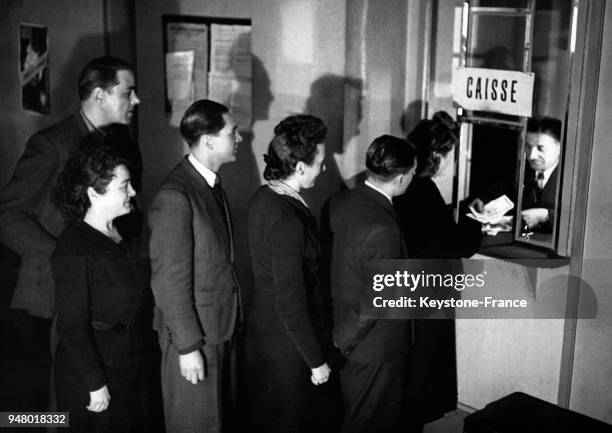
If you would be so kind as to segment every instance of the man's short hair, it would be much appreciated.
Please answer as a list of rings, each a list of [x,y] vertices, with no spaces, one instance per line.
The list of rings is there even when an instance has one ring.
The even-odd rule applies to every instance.
[[[81,101],[87,100],[90,96],[93,90],[98,87],[107,90],[118,83],[117,72],[123,70],[127,70],[134,74],[134,68],[130,63],[118,58],[106,56],[97,58],[89,62],[81,71],[78,82],[79,97]]]
[[[561,127],[562,125],[560,120],[555,118],[544,116],[537,116],[528,119],[527,126],[527,133],[538,133],[547,134],[551,136],[560,142],[561,138]]]
[[[214,101],[203,99],[195,102],[187,109],[181,121],[180,128],[180,133],[189,146],[192,147],[198,142],[201,136],[207,134],[211,135],[216,134],[225,127],[225,121],[222,114],[228,113],[229,109],[226,106]]]
[[[399,174],[404,174],[410,171],[415,164],[416,151],[411,143],[404,139],[388,135],[382,135],[374,140],[370,145],[366,153],[366,166],[369,174],[374,177],[387,182]]]

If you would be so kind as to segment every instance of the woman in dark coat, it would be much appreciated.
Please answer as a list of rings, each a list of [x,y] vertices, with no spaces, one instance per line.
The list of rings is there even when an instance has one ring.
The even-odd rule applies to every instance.
[[[268,184],[258,189],[250,204],[248,215],[248,230],[255,280],[254,292],[246,311],[246,338],[251,432],[319,432],[330,425],[324,414],[329,405],[325,400],[331,370],[327,363],[326,351],[330,339],[323,325],[318,268],[319,254],[319,236],[315,220],[307,204],[300,195],[301,190],[313,186],[316,178],[324,169],[324,141],[327,129],[321,119],[308,115],[297,115],[286,118],[275,127],[275,135],[269,146],[264,174]]]
[[[416,174],[406,192],[393,201],[406,241],[409,257],[417,259],[457,259],[474,255],[480,246],[481,234],[480,224],[467,218],[458,224],[454,221],[451,209],[447,206],[433,178],[440,176],[448,169],[453,167],[453,149],[459,141],[458,124],[445,112],[436,112],[431,120],[422,120],[406,138],[416,147],[417,159]],[[409,397],[410,409],[415,412],[416,421],[422,424],[435,420],[456,409],[457,397],[457,388],[454,320],[415,319],[415,346],[411,354]],[[444,260],[436,263],[436,270],[443,272],[462,272],[459,260]]]
[[[115,218],[132,212],[130,200],[135,194],[130,182],[130,174],[125,161],[103,147],[80,152],[68,161],[59,176],[53,199],[70,223],[58,239],[51,261],[55,284],[58,344],[54,362],[58,410],[70,412],[70,432],[138,432],[142,427],[138,398],[141,388],[141,372],[144,331],[141,327],[144,295],[142,272],[139,268],[134,249],[123,240],[114,223]]]

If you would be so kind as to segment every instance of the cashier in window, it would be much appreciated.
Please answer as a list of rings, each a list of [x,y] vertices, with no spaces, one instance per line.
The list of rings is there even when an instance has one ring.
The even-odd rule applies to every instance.
[[[526,154],[526,164],[521,215],[525,228],[543,233],[552,233],[554,227],[555,211],[559,170],[561,122],[557,119],[543,116],[530,118],[527,125],[526,144],[525,148]],[[482,210],[483,200],[475,199],[471,204],[478,210]]]

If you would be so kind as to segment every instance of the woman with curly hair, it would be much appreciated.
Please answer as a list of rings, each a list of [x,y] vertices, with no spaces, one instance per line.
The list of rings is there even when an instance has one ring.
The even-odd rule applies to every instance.
[[[275,127],[265,160],[264,178],[269,182],[257,190],[250,204],[248,214],[248,235],[255,279],[254,293],[247,309],[247,348],[251,419],[250,426],[252,432],[307,432],[324,431],[326,420],[323,413],[330,372],[326,354],[330,340],[325,331],[320,307],[319,250],[319,235],[315,219],[300,192],[313,186],[318,175],[324,170],[325,140],[327,129],[322,120],[310,115],[294,115],[283,120]]]
[[[58,410],[70,412],[70,431],[87,432],[134,432],[140,429],[138,393],[141,389],[143,331],[140,327],[144,295],[143,276],[134,253],[124,240],[115,225],[115,218],[131,212],[131,199],[135,195],[126,161],[103,147],[82,151],[70,159],[61,171],[53,195],[53,201],[70,223],[58,239],[51,261],[55,284],[58,344],[54,362]]]
[[[451,210],[446,204],[434,180],[454,167],[452,150],[459,143],[459,126],[446,112],[438,111],[431,119],[421,120],[406,138],[416,148],[417,164],[415,177],[404,194],[394,199],[394,204],[407,246],[409,257],[415,259],[457,259],[471,256],[477,252],[481,238],[480,224],[468,218],[462,219],[459,224],[455,223]],[[457,401],[457,389],[455,347],[455,329],[453,320],[433,320],[419,319],[414,321],[414,346],[410,354],[408,406],[412,412],[412,431],[419,431],[425,423],[432,421],[455,409]],[[435,260],[435,268],[440,273],[461,273],[459,260]],[[450,293],[440,293],[436,296],[454,296],[454,290]]]

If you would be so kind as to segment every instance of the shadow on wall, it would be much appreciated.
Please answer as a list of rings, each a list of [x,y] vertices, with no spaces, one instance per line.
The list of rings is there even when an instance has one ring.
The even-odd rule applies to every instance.
[[[363,83],[361,79],[331,74],[327,74],[318,78],[311,84],[309,97],[306,102],[304,112],[322,118],[328,128],[326,141],[325,172],[321,174],[314,187],[303,192],[305,199],[310,204],[314,215],[318,217],[325,200],[332,194],[347,187],[347,179],[343,178],[336,159],[345,153],[345,146],[351,139],[359,134],[359,127],[362,117],[362,101]]]
[[[404,112],[401,117],[400,124],[403,134],[404,139],[420,121],[425,118],[422,113],[423,112],[424,102],[419,99],[413,101],[408,104]]]
[[[231,209],[234,226],[234,238],[236,250],[236,262],[245,262],[250,264],[250,257],[248,249],[247,226],[247,213],[250,200],[255,191],[260,185],[260,178],[256,158],[261,158],[261,155],[255,155],[253,151],[253,143],[255,139],[253,126],[255,122],[268,119],[269,108],[274,98],[270,90],[270,79],[260,59],[252,55],[252,75],[253,89],[257,89],[257,93],[253,94],[253,104],[252,123],[250,129],[245,131],[240,131],[243,140],[238,147],[238,152],[236,161],[230,164],[224,165],[220,170],[221,176]]]
[[[253,153],[254,132],[254,124],[259,121],[268,119],[270,106],[274,98],[270,90],[270,78],[261,60],[256,55],[251,55],[251,96],[252,102],[251,123],[248,128],[239,131],[243,140],[238,147],[238,154],[235,162],[223,166],[220,171],[232,210],[234,223],[237,231],[235,237],[238,242],[246,242],[246,231],[242,233],[238,232],[246,227],[246,213],[250,199],[260,183],[260,179],[256,160],[257,156]],[[231,49],[232,52],[244,45],[242,38],[251,38],[246,34],[240,36]],[[230,103],[232,96],[225,101],[218,101],[231,108]],[[237,89],[232,93],[237,93],[241,89]]]
[[[408,104],[400,119],[400,125],[402,132],[401,138],[405,138],[408,134],[422,119],[422,112],[424,104],[422,100],[415,100]],[[359,161],[360,169],[358,173],[347,180],[347,184],[353,185],[365,181],[367,177],[367,173],[365,169],[365,161]],[[363,146],[368,147],[371,143],[363,143]]]
[[[103,54],[103,36],[99,34],[88,34],[80,37],[73,46],[69,54],[50,52],[49,78],[50,94],[49,102],[51,110],[49,114],[40,114],[22,109],[21,92],[18,75],[0,84],[0,92],[6,95],[8,101],[15,101],[15,106],[5,106],[8,112],[4,116],[17,120],[18,127],[4,123],[0,124],[0,139],[2,143],[0,147],[0,169],[2,173],[0,177],[0,188],[4,187],[12,175],[15,165],[23,152],[27,141],[31,135],[55,123],[72,113],[77,111],[79,107],[78,88],[78,76],[81,69],[89,60]],[[18,62],[17,58],[13,61]]]
[[[15,155],[15,147],[22,148],[26,143],[19,143],[20,139],[16,138],[19,136],[18,131],[13,122],[0,122],[0,190],[2,190],[9,181],[17,161],[20,155]]]
[[[261,60],[252,54],[252,112],[251,127],[246,131],[240,131],[243,141],[239,144],[236,162],[222,166],[220,172],[231,210],[233,223],[235,255],[234,263],[236,272],[241,286],[243,308],[248,309],[252,305],[251,296],[253,289],[254,279],[248,242],[247,221],[249,203],[256,189],[261,185],[258,167],[256,159],[263,156],[254,154],[253,145],[255,138],[253,125],[257,122],[267,120],[269,116],[269,108],[274,98],[270,90],[270,80]],[[242,371],[238,373],[237,383],[239,395],[246,395],[246,378]],[[240,397],[237,402],[238,410],[242,413],[247,413],[247,401]],[[240,430],[247,430],[246,417],[238,421]],[[242,362],[243,353],[241,345],[238,350],[238,362]]]

